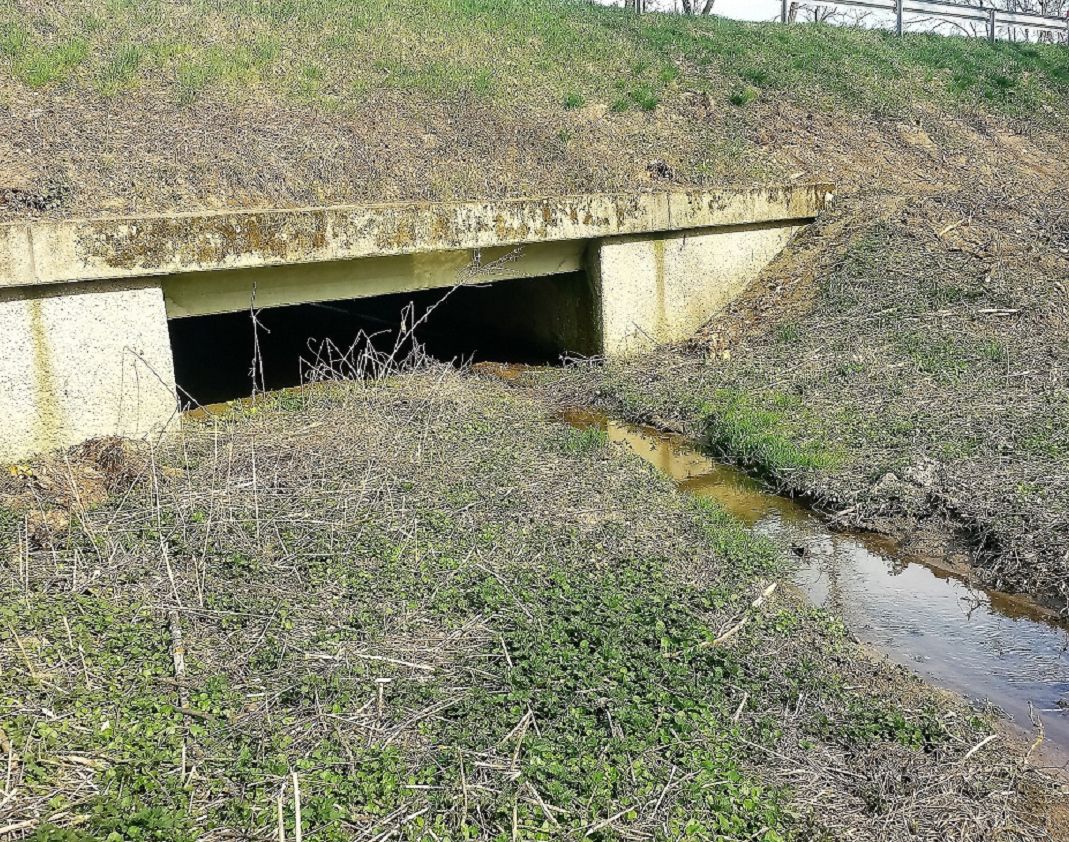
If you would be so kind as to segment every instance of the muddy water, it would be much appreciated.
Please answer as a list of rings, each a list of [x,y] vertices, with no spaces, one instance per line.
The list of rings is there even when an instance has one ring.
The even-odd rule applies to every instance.
[[[799,560],[793,581],[815,603],[840,614],[857,637],[892,660],[913,669],[933,683],[963,695],[979,706],[993,706],[1032,740],[1039,735],[1032,718],[1042,722],[1044,740],[1036,756],[1059,766],[1069,761],[1069,709],[1059,707],[1060,700],[1069,706],[1069,632],[1041,609],[1013,596],[979,590],[930,562],[903,554],[894,542],[880,535],[831,530],[818,516],[792,500],[771,493],[739,470],[710,460],[681,437],[617,422],[586,412],[570,414],[567,420],[578,426],[597,426],[673,479],[682,491],[715,500],[739,519],[776,541]]]

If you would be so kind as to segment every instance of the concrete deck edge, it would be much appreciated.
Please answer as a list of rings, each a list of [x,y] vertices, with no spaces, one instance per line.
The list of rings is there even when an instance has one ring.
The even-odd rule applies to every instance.
[[[248,268],[568,240],[586,240],[608,237],[816,218],[831,196],[832,184],[809,183],[776,187],[579,196],[482,202],[368,205],[295,209],[249,210],[81,220],[41,221],[0,225],[0,288],[7,288],[243,268]]]

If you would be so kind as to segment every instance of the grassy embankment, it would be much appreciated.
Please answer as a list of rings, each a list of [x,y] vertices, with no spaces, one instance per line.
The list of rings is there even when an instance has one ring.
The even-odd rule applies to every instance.
[[[1062,49],[918,36],[898,41],[884,33],[635,15],[570,0],[433,0],[418,4],[371,0],[293,0],[173,3],[72,0],[46,4],[16,0],[0,10],[0,187],[7,190],[7,213],[102,213],[200,207],[577,192],[786,177],[799,167],[774,147],[805,142],[804,124],[815,113],[869,120],[923,114],[959,115],[985,109],[1014,118],[1041,114],[1049,124],[1065,118],[1069,77]],[[769,129],[799,131],[796,137],[763,138],[754,134]]]
[[[280,397],[252,413],[188,426],[181,441],[151,456],[106,447],[38,464],[5,481],[20,515],[3,520],[3,606],[0,610],[0,747],[7,770],[0,825],[37,840],[279,838],[278,816],[293,839],[298,778],[304,839],[720,839],[947,838],[1057,838],[1056,792],[995,734],[989,721],[896,668],[871,662],[836,621],[779,590],[757,609],[751,603],[783,573],[783,559],[715,508],[677,493],[670,482],[596,433],[551,422],[542,408],[496,384],[431,371],[371,387],[343,386]]]

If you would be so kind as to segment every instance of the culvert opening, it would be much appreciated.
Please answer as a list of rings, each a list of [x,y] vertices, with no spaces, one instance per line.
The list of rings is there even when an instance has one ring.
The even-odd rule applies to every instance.
[[[439,289],[350,300],[261,309],[254,322],[250,311],[176,319],[168,323],[177,381],[184,404],[205,405],[251,396],[254,386],[274,390],[300,385],[317,350],[327,342],[344,352],[362,335],[370,336],[376,350],[389,352],[397,345],[403,314],[410,303],[416,319],[431,311],[414,335],[428,355],[441,361],[557,364],[564,354],[593,355],[598,349],[593,294],[585,272],[464,286],[451,291]]]

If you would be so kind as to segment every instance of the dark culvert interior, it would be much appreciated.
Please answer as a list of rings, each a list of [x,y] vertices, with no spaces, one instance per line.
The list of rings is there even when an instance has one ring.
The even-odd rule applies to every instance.
[[[394,349],[403,312],[410,303],[417,319],[433,308],[415,335],[427,354],[441,361],[557,364],[562,354],[590,355],[597,351],[597,332],[592,291],[585,272],[460,287],[449,293],[439,289],[360,299],[262,309],[256,314],[257,328],[249,311],[171,320],[169,327],[177,381],[183,402],[191,406],[217,403],[250,396],[254,392],[252,367],[257,345],[264,389],[273,390],[299,385],[317,348],[326,340],[344,352],[362,333],[371,336],[377,350]]]

